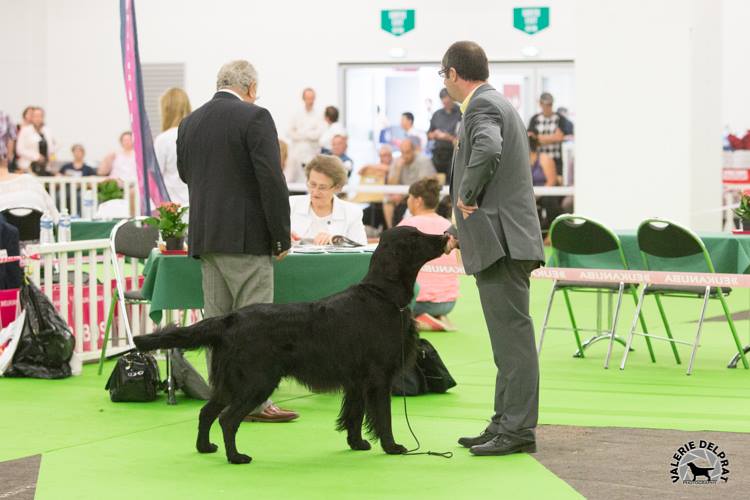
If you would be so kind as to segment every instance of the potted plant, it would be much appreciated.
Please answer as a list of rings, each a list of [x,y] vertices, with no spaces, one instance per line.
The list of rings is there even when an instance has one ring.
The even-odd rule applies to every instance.
[[[182,219],[187,207],[181,207],[180,203],[168,202],[164,202],[159,205],[158,209],[159,217],[152,216],[145,219],[145,223],[159,228],[161,237],[164,241],[168,251],[183,250],[185,234],[188,226]]]
[[[750,233],[750,190],[743,190],[738,208],[734,209],[734,213],[739,219],[740,226],[737,232],[742,233]]]

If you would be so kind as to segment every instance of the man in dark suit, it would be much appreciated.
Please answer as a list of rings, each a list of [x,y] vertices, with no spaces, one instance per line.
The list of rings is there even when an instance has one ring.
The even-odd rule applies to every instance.
[[[535,430],[538,416],[538,385],[539,375],[532,320],[529,314],[529,278],[531,271],[544,262],[544,251],[531,180],[527,134],[522,120],[511,104],[487,82],[489,76],[488,61],[483,49],[474,42],[455,42],[443,56],[441,74],[451,98],[461,103],[462,120],[451,171],[450,189],[456,222],[447,251],[460,246],[465,272],[475,277],[498,371],[496,379],[494,415],[489,426],[478,436],[459,439],[459,443],[476,455],[504,455],[512,453],[536,451]]]
[[[274,122],[269,111],[254,104],[257,90],[257,73],[248,61],[234,61],[222,66],[217,77],[217,92],[212,99],[185,118],[179,125],[177,143],[177,165],[180,177],[189,188],[189,255],[202,260],[202,282],[206,317],[220,316],[253,303],[269,303],[273,301],[273,257],[282,260],[290,247],[290,212],[287,189],[281,167],[278,137]],[[278,408],[269,400],[250,414],[245,420],[271,422],[289,421],[298,417],[297,413]],[[207,356],[210,371],[210,355]]]

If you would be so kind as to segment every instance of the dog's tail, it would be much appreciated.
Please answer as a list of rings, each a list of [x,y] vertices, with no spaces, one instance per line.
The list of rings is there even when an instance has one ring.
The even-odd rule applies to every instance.
[[[149,351],[161,348],[195,348],[203,346],[216,346],[221,340],[222,334],[226,328],[225,322],[223,317],[205,319],[195,324],[185,327],[170,325],[158,329],[152,334],[136,336],[133,340],[140,351]]]

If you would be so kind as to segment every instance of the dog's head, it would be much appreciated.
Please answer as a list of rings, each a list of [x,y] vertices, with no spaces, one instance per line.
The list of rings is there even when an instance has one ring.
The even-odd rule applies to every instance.
[[[444,253],[449,237],[445,235],[431,235],[423,233],[415,228],[407,226],[400,226],[386,231],[381,234],[379,243],[372,257],[368,274],[366,281],[377,284],[386,282],[395,285],[399,285],[399,292],[403,291],[408,294],[408,300],[404,300],[404,296],[392,297],[402,303],[411,301],[414,284],[417,274],[424,264],[438,257]]]

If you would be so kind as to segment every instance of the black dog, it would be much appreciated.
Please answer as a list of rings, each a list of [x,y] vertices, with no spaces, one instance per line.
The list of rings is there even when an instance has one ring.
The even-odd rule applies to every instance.
[[[293,377],[316,393],[343,390],[344,395],[336,429],[347,431],[347,442],[353,450],[369,450],[371,444],[362,438],[363,418],[369,433],[379,440],[384,451],[389,454],[403,454],[407,448],[395,442],[392,434],[390,392],[393,379],[402,369],[403,358],[412,363],[416,349],[417,333],[407,307],[412,299],[417,273],[424,264],[442,254],[448,237],[427,235],[411,227],[398,227],[383,233],[379,244],[372,257],[368,272],[362,281],[342,292],[316,302],[288,304],[255,304],[221,317],[207,319],[188,327],[169,326],[150,335],[134,338],[137,348],[144,351],[162,348],[210,346],[213,351],[210,377],[213,389],[212,398],[200,411],[197,450],[202,453],[216,452],[217,446],[209,442],[209,429],[218,416],[222,428],[227,458],[231,463],[249,463],[252,458],[236,451],[235,436],[242,418],[268,398],[284,376]]]
[[[711,481],[710,473],[713,471],[714,467],[705,467],[707,468],[697,466],[694,462],[687,463],[687,464],[691,471],[693,475],[693,481],[696,481],[696,477],[705,476],[707,480]]]

